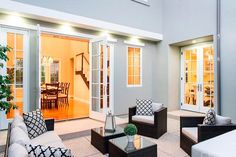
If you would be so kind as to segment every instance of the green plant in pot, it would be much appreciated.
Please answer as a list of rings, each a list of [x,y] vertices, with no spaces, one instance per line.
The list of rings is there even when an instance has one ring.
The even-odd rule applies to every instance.
[[[138,130],[137,131],[137,127],[133,124],[129,124],[124,128],[124,132],[127,136],[128,140],[128,142],[133,142],[134,140],[134,135],[136,135]]]
[[[10,48],[8,46],[4,46],[0,45],[0,111],[5,111],[6,115],[10,110],[11,108],[16,109],[17,107],[11,103],[11,100],[13,100],[12,91],[11,93],[10,85],[13,79],[13,74],[12,76],[11,70],[8,70],[8,74],[4,75],[3,73],[6,67],[4,67],[5,63],[10,59],[7,56],[8,51],[10,54]]]

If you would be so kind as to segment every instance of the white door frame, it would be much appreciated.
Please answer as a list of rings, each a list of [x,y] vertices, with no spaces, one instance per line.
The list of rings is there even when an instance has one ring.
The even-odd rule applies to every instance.
[[[205,113],[209,108],[210,107],[204,107],[203,103],[204,95],[203,97],[204,92],[203,85],[204,84],[203,79],[203,70],[204,66],[203,61],[204,63],[203,52],[203,48],[206,47],[212,46],[213,48],[213,43],[211,42],[206,42],[204,43],[197,44],[189,46],[188,46],[181,48],[181,109],[193,111],[197,112],[201,112]],[[199,88],[201,89],[197,91],[197,100],[196,105],[192,105],[184,104],[185,100],[184,94],[185,84],[185,74],[184,64],[185,58],[184,51],[189,50],[193,50],[196,49],[197,51],[197,80],[196,82],[197,86],[197,90]],[[214,106],[215,108],[217,107],[215,106]],[[216,105],[215,102],[214,104]]]
[[[90,118],[102,121],[105,121],[105,116],[107,113],[107,111],[110,110],[114,115],[114,45],[109,43],[106,37],[100,37],[102,38],[97,38],[90,40],[89,49],[90,53],[90,101],[89,116]],[[96,112],[92,110],[92,43],[94,42],[98,42],[101,41],[101,43],[99,43],[99,50],[102,43],[105,47],[104,56],[102,57],[107,58],[107,46],[111,47],[110,48],[110,88],[110,100],[110,105],[109,109],[107,107],[107,99],[103,99],[103,106],[104,110],[101,112]],[[104,84],[107,84],[107,75],[106,70],[103,70],[103,76]],[[104,61],[103,68],[106,67],[107,67],[107,61],[106,59],[102,60]],[[106,85],[105,88],[103,90],[106,92]],[[104,93],[105,97],[107,93]],[[100,81],[99,83],[99,88],[100,86]],[[99,76],[100,78],[100,74],[99,72]],[[99,105],[100,107],[100,104]]]
[[[0,26],[0,33],[1,39],[0,43],[3,45],[7,45],[7,32],[17,33],[19,34],[23,34],[23,40],[24,38],[23,45],[24,48],[23,53],[24,51],[23,56],[23,111],[25,112],[29,111],[30,106],[29,105],[29,66],[29,32],[26,30],[24,30],[16,28],[4,26]],[[9,122],[13,120],[11,119],[6,119],[6,116],[4,112],[0,112],[1,113],[0,126],[0,130],[2,129],[6,129]],[[6,61],[4,64],[4,67],[6,67]],[[4,70],[3,73],[6,74],[6,70]]]

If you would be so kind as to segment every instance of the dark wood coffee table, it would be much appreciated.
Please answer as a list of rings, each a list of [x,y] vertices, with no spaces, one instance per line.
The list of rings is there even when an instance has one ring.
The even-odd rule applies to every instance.
[[[108,146],[109,140],[115,138],[125,136],[124,131],[123,133],[123,128],[119,126],[117,126],[116,129],[116,131],[112,133],[109,132],[105,132],[104,128],[103,127],[92,129],[91,130],[91,144],[96,148],[102,153],[104,154],[108,153]]]
[[[132,143],[128,143],[127,137],[125,136],[109,140],[109,157],[157,157],[157,144],[153,142],[142,136],[137,135],[136,137],[135,135],[135,139],[133,144]],[[133,145],[133,147],[131,146]]]

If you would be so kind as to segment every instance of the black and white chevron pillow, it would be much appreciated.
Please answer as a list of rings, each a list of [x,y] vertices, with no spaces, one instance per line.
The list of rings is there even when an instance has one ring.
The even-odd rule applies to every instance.
[[[216,124],[215,111],[213,109],[209,109],[205,116],[204,121],[203,119],[203,124],[206,125],[215,125]]]
[[[71,153],[71,150],[69,149],[61,148],[57,148],[48,146],[38,145],[26,145],[26,147],[28,154],[29,157],[73,157]]]
[[[136,99],[136,104],[137,106],[136,111],[136,115],[140,115],[151,116],[153,115],[152,102],[152,100],[147,99],[149,100],[141,99]]]
[[[28,134],[30,139],[32,139],[48,131],[47,130],[46,124],[43,118],[43,116],[40,110],[36,110],[36,111],[29,112],[27,113],[23,113],[23,118],[25,123],[27,127]]]

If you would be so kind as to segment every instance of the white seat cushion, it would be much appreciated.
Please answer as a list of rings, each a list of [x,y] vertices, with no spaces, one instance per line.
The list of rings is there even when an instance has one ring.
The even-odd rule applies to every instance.
[[[132,115],[132,120],[135,121],[147,123],[152,124],[154,124],[154,116],[148,116],[138,115],[134,115],[133,117]]]
[[[56,132],[52,131],[48,131],[42,134],[37,137],[34,138],[30,140],[29,144],[36,145],[48,145],[48,144],[56,142],[56,143],[58,142],[62,142],[58,135],[57,136]]]
[[[221,135],[204,141],[192,146],[192,157],[235,157],[236,155],[236,148],[235,150],[236,142],[236,130],[234,130],[227,133]]]
[[[182,130],[183,135],[184,134],[197,143],[198,141],[198,128],[196,127],[183,127]]]
[[[8,157],[28,157],[28,153],[25,147],[26,146],[23,146],[17,143],[13,143],[15,144],[11,144],[8,150]]]
[[[62,141],[56,141],[58,142],[53,142],[46,144],[45,145],[45,146],[49,146],[57,148],[66,148],[64,144],[63,145]]]

